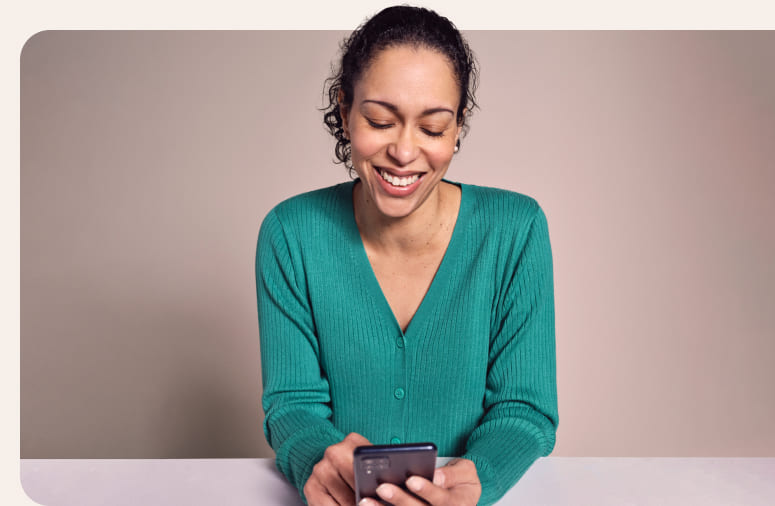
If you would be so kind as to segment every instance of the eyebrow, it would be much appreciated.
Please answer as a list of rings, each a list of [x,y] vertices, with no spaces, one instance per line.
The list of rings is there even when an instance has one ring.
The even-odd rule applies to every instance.
[[[395,113],[398,113],[398,107],[395,105],[388,102],[377,100],[366,99],[362,101],[362,104],[369,103],[375,103],[379,105],[383,106]],[[447,112],[453,115],[455,114],[453,110],[443,107],[437,107],[424,110],[421,114],[421,116],[425,116],[430,115],[441,112]]]

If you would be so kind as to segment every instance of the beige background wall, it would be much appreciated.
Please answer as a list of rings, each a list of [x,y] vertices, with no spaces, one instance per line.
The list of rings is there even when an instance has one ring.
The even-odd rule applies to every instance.
[[[21,56],[21,418],[22,458],[243,457],[272,456],[261,432],[259,352],[253,271],[256,235],[263,216],[277,202],[296,193],[346,180],[344,168],[331,164],[333,142],[323,130],[320,113],[322,84],[343,32],[43,32],[30,39]],[[468,32],[481,64],[480,109],[448,178],[511,189],[537,197],[548,216],[555,260],[560,425],[555,456],[775,456],[775,261],[775,32]]]

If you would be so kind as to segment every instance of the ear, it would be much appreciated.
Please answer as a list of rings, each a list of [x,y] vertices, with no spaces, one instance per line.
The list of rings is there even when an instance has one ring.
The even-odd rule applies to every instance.
[[[344,103],[344,92],[341,88],[338,93],[337,100],[339,108],[339,113],[342,120],[342,124],[345,136],[349,139],[349,109]]]

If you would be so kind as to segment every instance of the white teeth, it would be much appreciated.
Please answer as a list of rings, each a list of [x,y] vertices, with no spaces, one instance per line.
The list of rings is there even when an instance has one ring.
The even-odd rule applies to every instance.
[[[389,183],[394,186],[400,187],[404,187],[414,183],[419,179],[420,175],[417,174],[412,176],[406,177],[396,177],[384,170],[380,169],[380,174],[383,179]]]

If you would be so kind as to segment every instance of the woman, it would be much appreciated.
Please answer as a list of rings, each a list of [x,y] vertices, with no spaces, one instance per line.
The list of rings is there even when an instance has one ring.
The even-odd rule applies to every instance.
[[[265,218],[259,236],[256,270],[264,389],[265,435],[276,453],[277,466],[311,505],[353,504],[353,449],[358,445],[433,441],[443,456],[460,457],[437,471],[432,482],[413,476],[405,484],[428,504],[491,504],[503,495],[538,457],[552,452],[557,422],[551,254],[545,217],[535,200],[517,193],[450,182],[444,178],[474,103],[476,72],[472,53],[453,24],[429,10],[403,6],[384,9],[356,30],[343,45],[341,67],[329,83],[330,104],[324,119],[337,140],[336,155],[358,177],[354,181],[294,197],[278,205]],[[381,498],[396,505],[424,504],[396,486],[384,484],[377,490]],[[377,505],[371,498],[361,503]]]

